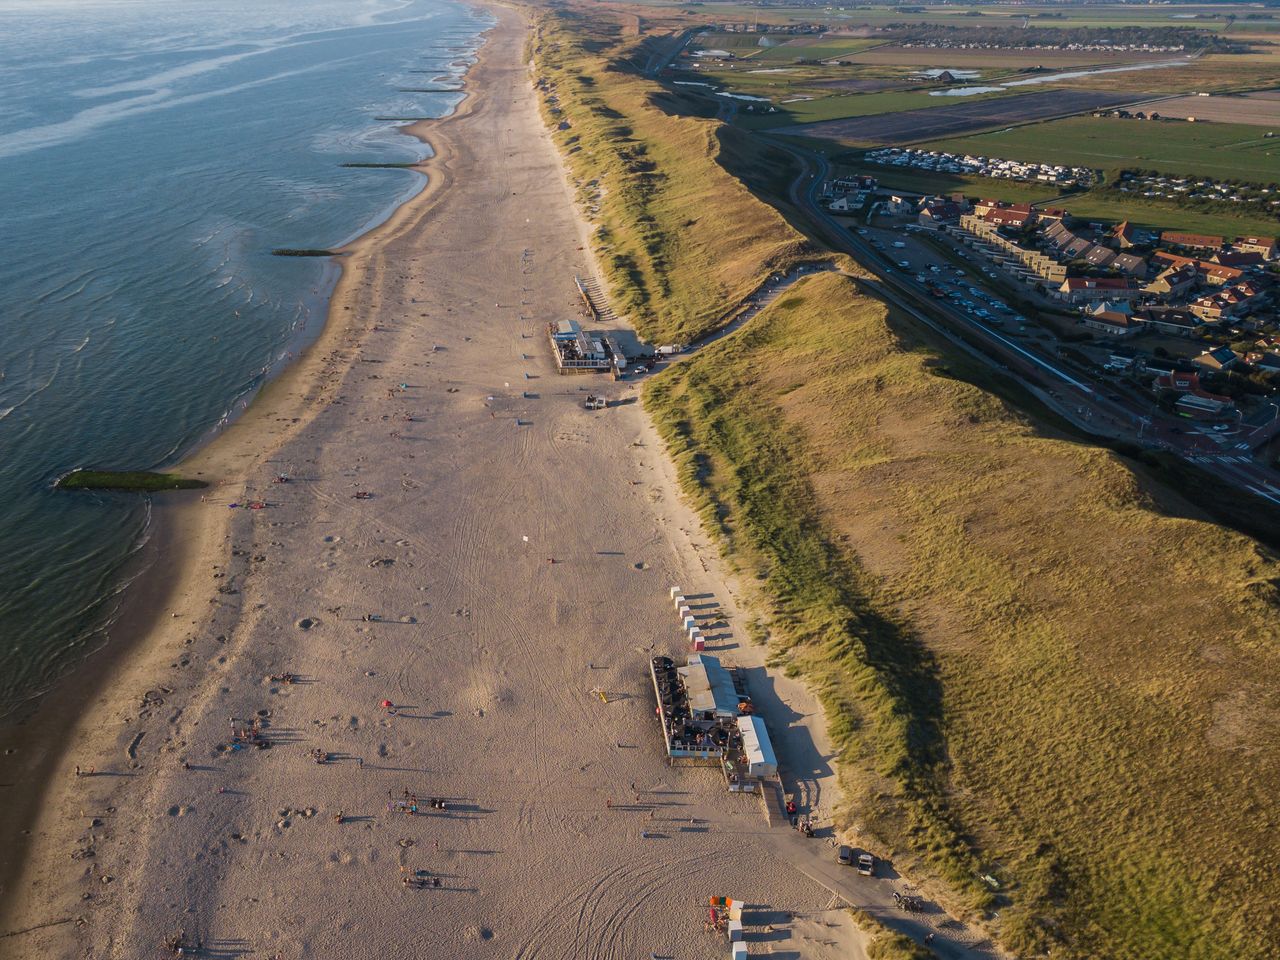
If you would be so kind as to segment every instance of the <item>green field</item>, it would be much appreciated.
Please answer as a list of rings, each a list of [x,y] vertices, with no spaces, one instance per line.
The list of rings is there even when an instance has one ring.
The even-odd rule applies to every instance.
[[[825,60],[854,55],[884,42],[879,40],[848,38],[829,38],[817,43],[802,43],[790,42],[771,47],[763,47],[751,58],[757,60],[782,60],[789,61],[797,59],[816,60]]]
[[[777,113],[753,116],[740,116],[737,122],[750,129],[760,129],[838,119],[954,105],[954,100],[941,97],[933,97],[922,91],[889,91],[880,93],[836,95],[779,106]],[[970,102],[984,97],[970,97]]]
[[[923,145],[927,149],[958,151],[1011,159],[1080,165],[1109,170],[1130,167],[1159,170],[1168,174],[1240,179],[1264,183],[1280,179],[1280,139],[1267,139],[1265,127],[1219,123],[1152,122],[1086,117],[1071,118],[1015,127],[996,132],[942,140]]]

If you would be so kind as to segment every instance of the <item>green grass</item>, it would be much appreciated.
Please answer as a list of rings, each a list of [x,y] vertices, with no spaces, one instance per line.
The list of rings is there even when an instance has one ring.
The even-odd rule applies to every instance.
[[[932,97],[927,92],[891,91],[892,92],[839,95],[779,106],[778,112],[765,115],[741,115],[736,122],[749,129],[761,129],[839,119],[945,106],[949,102],[946,98]]]
[[[1280,811],[1280,663],[1276,609],[1280,564],[1254,541],[1205,522],[1185,501],[1140,476],[1112,452],[1041,435],[999,401],[947,373],[940,359],[838,275],[810,278],[738,332],[649,382],[644,398],[679,468],[681,483],[766,613],[773,665],[802,673],[824,702],[848,808],[839,814],[880,839],[901,870],[937,870],[974,903],[984,892],[973,878],[978,866],[1001,880],[1001,940],[1016,954],[1123,960],[1261,958],[1280,935],[1280,852],[1270,838]]]
[[[774,210],[759,203],[744,185],[725,171],[716,160],[722,148],[717,122],[676,114],[689,111],[690,100],[634,73],[635,38],[627,37],[617,23],[604,16],[581,16],[565,9],[540,16],[533,45],[537,74],[554,83],[563,113],[546,117],[554,128],[563,117],[571,129],[552,131],[586,205],[599,205],[598,228],[592,237],[593,250],[607,277],[614,309],[629,317],[643,336],[655,343],[690,341],[724,323],[729,312],[773,272],[821,255]],[[598,198],[592,198],[592,181],[601,189]],[[764,144],[751,148],[762,154]]]
[[[853,55],[884,42],[879,40],[851,38],[847,39],[830,38],[817,43],[803,42],[791,42],[771,47],[762,47],[751,59],[756,60],[770,60],[791,61],[796,59],[815,60],[836,59]]]
[[[144,471],[113,471],[77,470],[61,478],[56,485],[59,490],[102,490],[136,492],[156,492],[170,490],[205,488],[207,483],[198,479],[186,478],[172,474]]]
[[[851,907],[847,909],[860,929],[872,937],[866,951],[868,960],[936,960],[936,954],[902,934],[891,930],[880,921],[864,910]]]
[[[1266,128],[1241,124],[1150,122],[1106,118],[1074,117],[971,136],[941,140],[922,145],[927,148],[967,152],[1018,160],[1061,163],[1113,170],[1128,166],[1159,170],[1170,174],[1230,178],[1266,183],[1280,179],[1280,139],[1265,139]],[[1150,108],[1159,111],[1158,103]]]
[[[949,812],[942,780],[946,752],[941,729],[941,698],[936,665],[910,630],[880,598],[878,589],[847,552],[828,539],[810,480],[802,465],[809,461],[805,443],[785,423],[768,394],[758,390],[748,358],[774,364],[791,349],[771,319],[792,318],[805,301],[790,295],[743,331],[646,385],[644,400],[668,446],[686,492],[696,500],[706,527],[721,539],[742,570],[762,585],[770,609],[773,665],[800,669],[823,699],[845,779],[869,766],[883,792],[876,798],[867,783],[854,791],[865,815],[884,833],[900,831],[926,852],[932,866],[965,894],[971,907],[985,906],[990,896],[976,879],[977,866]],[[819,281],[855,301],[851,280],[832,278]],[[878,310],[878,305],[862,300],[861,309]],[[819,315],[804,309],[806,319]]]

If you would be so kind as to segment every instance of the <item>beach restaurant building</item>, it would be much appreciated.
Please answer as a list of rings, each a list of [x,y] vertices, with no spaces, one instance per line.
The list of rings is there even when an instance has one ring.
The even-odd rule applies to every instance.
[[[685,666],[676,666],[671,657],[659,656],[651,659],[651,671],[666,748],[670,757],[717,761],[728,751],[737,752],[740,734],[737,722],[749,700],[737,677],[722,665],[718,657],[708,654],[693,654]]]
[[[763,718],[752,714],[737,717],[737,723],[741,739],[742,750],[747,776],[759,778],[773,777],[778,771],[777,760]]]

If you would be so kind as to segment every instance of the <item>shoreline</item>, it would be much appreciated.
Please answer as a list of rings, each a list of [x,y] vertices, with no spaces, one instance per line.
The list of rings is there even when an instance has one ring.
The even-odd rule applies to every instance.
[[[397,129],[426,145],[429,155],[406,168],[424,175],[423,187],[394,206],[378,213],[350,241],[335,248],[329,261],[339,273],[329,297],[322,331],[263,385],[240,415],[206,433],[193,450],[166,469],[209,481],[207,491],[171,491],[153,499],[144,543],[121,571],[124,591],[105,643],[84,657],[13,718],[0,722],[0,799],[6,816],[0,822],[0,937],[19,930],[15,920],[25,912],[16,888],[36,865],[32,860],[33,843],[44,835],[42,812],[52,801],[60,775],[76,766],[76,756],[105,756],[116,735],[107,718],[109,694],[125,677],[142,673],[156,675],[183,648],[185,636],[213,617],[187,618],[172,609],[208,590],[204,561],[216,558],[225,565],[234,511],[208,510],[207,498],[243,489],[252,468],[302,432],[332,399],[332,388],[355,363],[354,355],[340,356],[343,343],[363,326],[350,304],[378,249],[437,202],[452,180],[448,165],[451,144],[444,127],[470,114],[476,101],[473,77],[484,67],[488,36],[499,23],[496,17],[476,35],[480,43],[460,79],[462,99],[443,116],[408,123]],[[59,707],[70,700],[80,706],[67,712]]]

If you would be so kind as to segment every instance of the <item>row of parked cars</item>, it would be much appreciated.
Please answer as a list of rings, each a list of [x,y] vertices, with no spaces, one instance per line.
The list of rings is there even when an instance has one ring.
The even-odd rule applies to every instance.
[[[868,852],[863,851],[859,852],[846,845],[840,845],[837,852],[837,861],[843,865],[855,865],[859,873],[866,876],[874,876],[876,863],[875,857]]]

